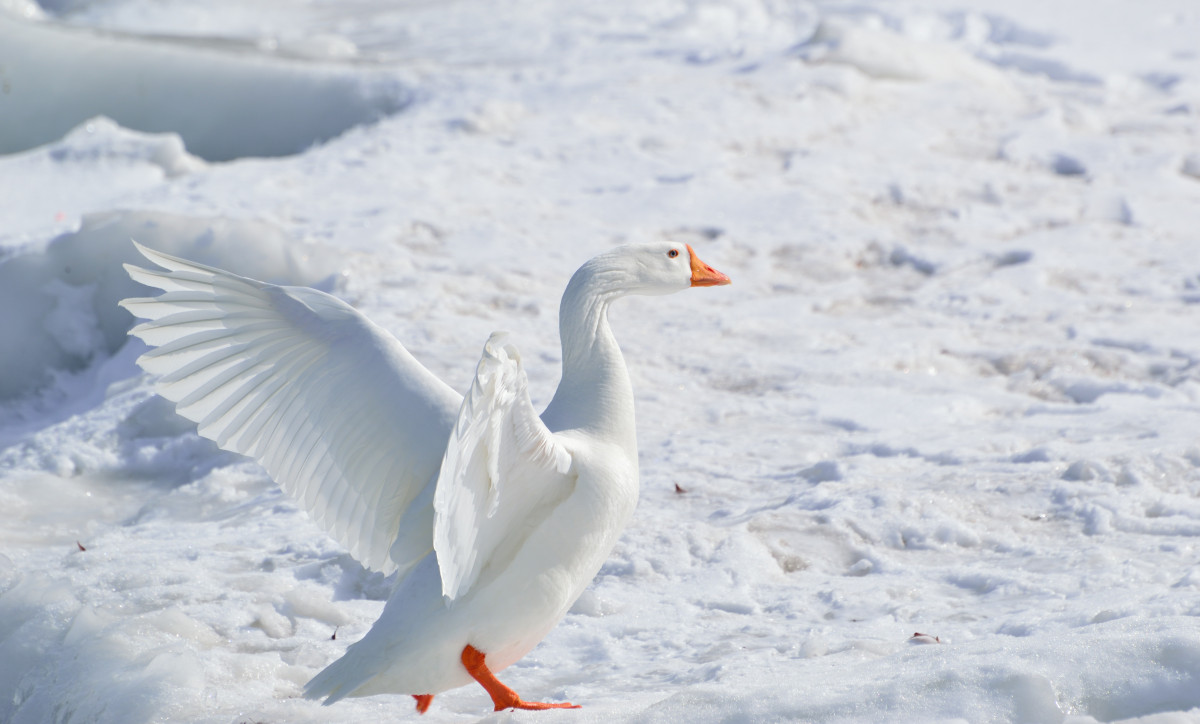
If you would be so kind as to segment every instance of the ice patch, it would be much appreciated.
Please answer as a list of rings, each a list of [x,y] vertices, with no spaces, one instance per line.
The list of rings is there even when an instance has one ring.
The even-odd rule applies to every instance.
[[[411,102],[412,94],[393,74],[361,67],[286,60],[247,50],[232,53],[217,46],[104,34],[0,14],[4,103],[0,105],[0,153],[11,153],[51,142],[85,120],[103,114],[123,126],[149,132],[178,134],[192,153],[215,162],[246,156],[277,156],[297,153],[359,124],[371,122],[401,110]]]

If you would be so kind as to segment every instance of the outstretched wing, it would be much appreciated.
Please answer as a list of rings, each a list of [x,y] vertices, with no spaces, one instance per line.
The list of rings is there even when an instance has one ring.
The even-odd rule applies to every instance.
[[[486,565],[503,566],[506,559],[515,553],[525,536],[573,490],[572,457],[535,413],[528,394],[527,379],[514,346],[504,343],[503,332],[490,337],[446,449],[434,496],[434,543],[446,602],[451,603],[469,591]]]
[[[397,569],[396,555],[388,555],[403,515],[437,471],[462,398],[417,362],[397,340],[344,302],[317,290],[268,284],[138,246],[139,252],[166,271],[125,266],[132,279],[165,292],[157,297],[124,299],[120,305],[147,321],[130,330],[154,348],[137,360],[146,371],[158,375],[157,392],[175,403],[178,413],[198,424],[198,432],[223,448],[256,458],[283,489],[301,502],[313,519],[367,567],[389,573]],[[426,532],[423,551],[398,551],[400,560],[414,561],[432,545]]]

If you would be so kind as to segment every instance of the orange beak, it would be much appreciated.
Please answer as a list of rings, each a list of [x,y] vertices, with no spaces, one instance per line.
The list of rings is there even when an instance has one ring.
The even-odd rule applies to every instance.
[[[689,253],[692,273],[691,286],[696,287],[727,285],[731,283],[730,278],[700,260],[690,245],[686,245]]]

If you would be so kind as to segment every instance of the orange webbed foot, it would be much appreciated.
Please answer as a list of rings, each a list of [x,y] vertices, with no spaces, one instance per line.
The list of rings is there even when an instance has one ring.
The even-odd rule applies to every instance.
[[[537,710],[582,708],[569,702],[555,703],[526,701],[517,696],[516,692],[499,681],[486,665],[484,654],[468,644],[463,650],[461,657],[464,665],[471,676],[486,689],[493,701],[496,712],[508,709]]]
[[[419,714],[423,714],[427,712],[430,707],[434,697],[432,694],[424,694],[420,695],[412,695],[416,702],[416,709]]]
[[[495,711],[501,711],[505,709],[537,710],[558,709],[577,709],[582,707],[568,702],[555,703],[545,702],[529,702],[518,698],[515,702],[506,705],[496,704]]]

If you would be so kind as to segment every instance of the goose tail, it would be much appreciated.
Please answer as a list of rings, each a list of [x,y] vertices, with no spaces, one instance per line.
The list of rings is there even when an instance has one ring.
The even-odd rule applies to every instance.
[[[355,666],[351,656],[344,655],[317,674],[305,685],[303,694],[305,698],[313,700],[324,699],[323,705],[328,706],[349,696],[353,696],[355,691],[365,683],[369,675],[365,676],[361,666]]]

